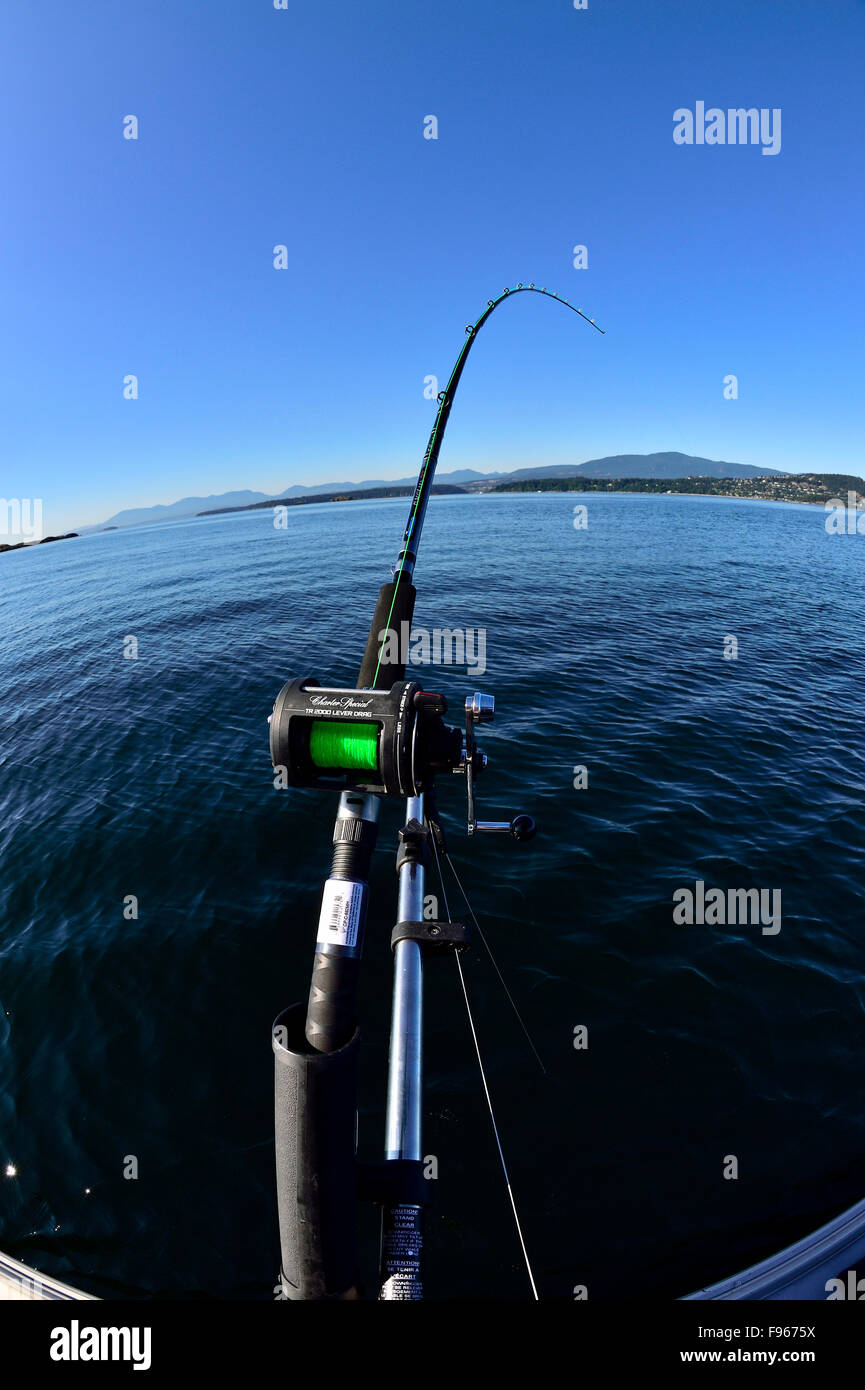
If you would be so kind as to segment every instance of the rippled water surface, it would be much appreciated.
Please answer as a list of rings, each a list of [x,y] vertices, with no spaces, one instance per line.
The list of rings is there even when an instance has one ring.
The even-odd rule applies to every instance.
[[[865,1006],[862,886],[865,881],[863,538],[827,536],[820,508],[681,497],[522,495],[434,500],[418,567],[418,625],[486,628],[488,670],[482,679],[454,668],[429,673],[456,708],[478,684],[498,697],[480,803],[486,816],[529,810],[542,829],[532,846],[465,842],[457,784],[441,790],[457,867],[547,1069],[542,1076],[480,946],[467,959],[467,976],[515,1192],[543,1296],[566,1298],[582,1283],[593,1297],[676,1296],[764,1255],[865,1194]],[[271,1299],[278,1263],[272,1140],[271,1019],[306,991],[322,879],[328,873],[333,796],[273,791],[265,720],[277,690],[291,674],[353,685],[375,596],[399,545],[406,501],[290,508],[285,531],[262,512],[102,534],[0,557],[0,1248],[100,1295]],[[426,1152],[439,1157],[437,1200],[428,1225],[428,1296],[523,1298],[527,1293],[454,971],[448,961],[428,969]],[[396,805],[382,816],[364,968],[361,1142],[365,1157],[380,1157],[395,893]],[[695,883],[782,890],[783,928],[675,926],[672,893]],[[375,1290],[375,1218],[361,1220],[363,1281]],[[572,528],[574,500],[589,504],[588,530]],[[725,1155],[738,1157],[739,1180],[723,1180]],[[138,637],[138,660],[123,659],[125,636]],[[588,1027],[589,1050],[574,1050],[576,1026]],[[726,636],[738,639],[738,660],[723,659]],[[127,895],[138,897],[138,919],[124,920]],[[588,768],[588,788],[573,788],[578,765]]]

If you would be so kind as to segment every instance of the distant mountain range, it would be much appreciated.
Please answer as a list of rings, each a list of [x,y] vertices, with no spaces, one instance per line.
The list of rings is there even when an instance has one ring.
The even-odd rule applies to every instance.
[[[239,507],[231,506],[203,511],[199,515],[203,516],[220,515],[232,512],[271,509],[278,505],[289,507],[361,500],[372,500],[397,497],[411,497],[414,493],[416,484],[391,483],[380,487],[321,494],[320,493],[266,500]],[[465,487],[436,483],[431,488],[432,495],[466,495]]]
[[[778,470],[707,459],[675,452],[619,455],[590,460],[578,465],[559,465],[484,473],[470,469],[436,474],[437,483],[460,487],[471,492],[492,490],[499,481],[518,482],[526,480],[576,477],[601,478],[679,478],[693,476],[720,478],[784,477],[788,475]],[[77,528],[85,532],[160,522],[195,516],[205,512],[240,510],[270,501],[385,488],[413,487],[417,477],[411,475],[405,478],[334,482],[313,485],[293,484],[272,496],[251,490],[236,491],[202,497],[187,497],[171,504],[122,510],[99,525]]]
[[[91,531],[172,520],[196,514],[209,505],[216,507],[243,507],[264,498],[265,494],[249,490],[245,490],[203,497],[187,497],[171,504],[123,510],[97,526],[79,527],[79,531]]]
[[[508,474],[507,479],[514,482],[542,477],[637,478],[678,478],[694,476],[721,478],[747,478],[769,476],[787,476],[777,470],[708,459],[674,452],[647,454],[631,454],[612,456],[592,460],[577,466],[562,465],[540,469],[522,469]]]

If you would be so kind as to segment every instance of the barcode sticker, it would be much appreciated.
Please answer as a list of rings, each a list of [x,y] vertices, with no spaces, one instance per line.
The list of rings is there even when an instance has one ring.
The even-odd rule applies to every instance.
[[[328,879],[325,884],[316,942],[333,944],[348,947],[356,947],[358,940],[366,885],[350,880]]]

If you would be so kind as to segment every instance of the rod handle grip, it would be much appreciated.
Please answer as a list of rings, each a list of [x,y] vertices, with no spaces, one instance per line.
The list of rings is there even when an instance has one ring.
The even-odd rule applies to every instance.
[[[356,1028],[356,997],[360,958],[316,951],[314,961],[308,1001],[305,1032],[309,1044],[317,1051],[327,1053],[336,1051],[350,1039]]]
[[[405,657],[402,639],[404,621],[409,624],[405,632],[410,632],[417,589],[406,579],[397,579],[382,586],[377,601],[357,682],[357,689],[391,689],[393,685],[405,679],[405,661],[378,660],[383,644],[380,634],[387,629],[394,634],[389,646],[397,645],[398,657]]]

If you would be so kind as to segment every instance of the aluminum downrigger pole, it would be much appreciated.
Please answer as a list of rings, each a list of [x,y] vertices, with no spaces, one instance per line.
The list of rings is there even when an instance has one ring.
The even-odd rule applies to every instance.
[[[567,300],[543,288],[521,284],[503,291],[466,330],[466,340],[443,392],[423,459],[392,581],[379,593],[355,690],[328,689],[311,680],[289,682],[278,697],[271,720],[271,760],[290,786],[343,785],[334,829],[332,869],[324,888],[308,1004],[283,1011],[274,1023],[276,1164],[281,1250],[280,1297],[292,1300],[355,1299],[356,1079],[359,1034],[356,1018],[356,990],[367,909],[369,868],[376,840],[381,793],[406,797],[406,824],[400,835],[398,924],[394,934],[394,983],[384,1171],[377,1198],[382,1206],[381,1299],[420,1299],[422,1057],[424,889],[425,861],[424,792],[430,797],[435,772],[464,772],[469,800],[469,833],[488,829],[528,840],[535,825],[525,815],[508,822],[478,822],[474,814],[473,782],[485,761],[473,741],[473,724],[492,718],[493,698],[477,694],[466,701],[466,737],[440,724],[447,702],[405,679],[405,642],[396,641],[396,658],[386,637],[410,632],[416,594],[412,580],[440,448],[459,380],[477,333],[500,303],[518,292],[535,292],[553,298],[598,327]]]

